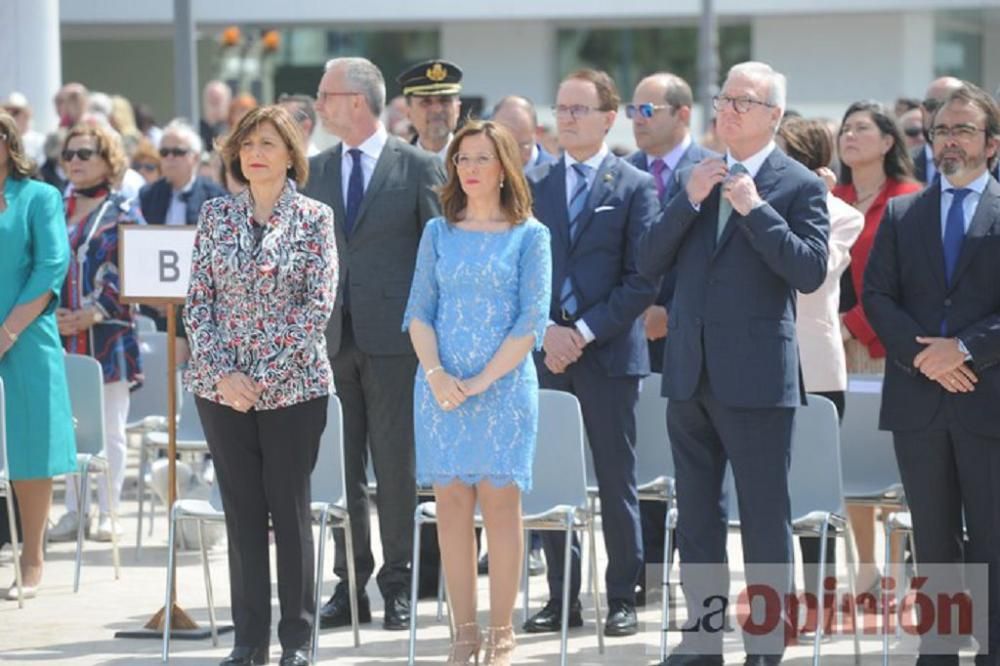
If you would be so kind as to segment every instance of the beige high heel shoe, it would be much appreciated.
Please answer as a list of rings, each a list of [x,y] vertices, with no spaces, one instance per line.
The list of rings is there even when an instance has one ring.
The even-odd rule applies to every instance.
[[[510,624],[502,627],[488,627],[486,642],[484,646],[484,664],[496,666],[509,666],[512,662],[512,656],[516,643],[513,628]]]
[[[471,662],[479,666],[479,654],[482,642],[482,637],[479,625],[475,623],[464,623],[456,627],[455,636],[450,648],[447,665],[463,666]]]

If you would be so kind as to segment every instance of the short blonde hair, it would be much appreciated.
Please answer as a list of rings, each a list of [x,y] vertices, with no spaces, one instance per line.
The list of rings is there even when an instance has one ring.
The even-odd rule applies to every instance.
[[[286,175],[294,181],[299,188],[304,187],[308,179],[309,168],[308,160],[300,142],[300,133],[290,113],[283,107],[276,105],[271,105],[256,108],[248,112],[226,138],[221,148],[222,156],[232,178],[244,186],[249,184],[240,164],[240,148],[243,141],[263,123],[271,123],[289,150],[291,165]]]
[[[100,124],[78,124],[69,130],[62,144],[62,151],[66,150],[71,140],[77,137],[90,137],[94,139],[96,146],[96,151],[109,167],[110,173],[108,179],[112,184],[119,184],[128,167],[128,161],[120,136],[113,130]]]

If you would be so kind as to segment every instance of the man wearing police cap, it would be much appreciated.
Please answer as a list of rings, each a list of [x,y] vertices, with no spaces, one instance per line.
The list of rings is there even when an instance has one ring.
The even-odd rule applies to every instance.
[[[416,64],[396,77],[406,99],[409,118],[417,134],[412,143],[420,149],[438,154],[443,161],[458,123],[461,106],[459,95],[461,89],[462,69],[447,60],[435,59]]]

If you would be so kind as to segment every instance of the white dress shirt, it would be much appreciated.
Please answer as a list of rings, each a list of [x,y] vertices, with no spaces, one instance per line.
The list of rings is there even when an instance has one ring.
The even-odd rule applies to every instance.
[[[341,167],[342,191],[345,209],[347,204],[347,199],[350,177],[354,161],[348,150],[356,148],[361,149],[361,164],[365,191],[367,191],[370,182],[377,162],[388,139],[388,134],[383,124],[379,122],[376,131],[358,146],[351,146],[344,142],[342,148],[342,163]]]
[[[664,176],[664,183],[668,182],[670,178],[675,171],[680,160],[693,142],[689,132],[680,143],[664,155],[655,155],[645,152],[647,169],[651,173],[652,163],[657,159],[661,159],[667,167]]]
[[[738,160],[733,157],[731,153],[727,150],[726,158],[727,168],[731,169],[738,162],[744,166],[752,179],[756,178],[757,174],[764,163],[776,146],[775,142],[772,140],[760,151],[743,160]]]
[[[173,190],[171,200],[165,217],[164,224],[170,226],[186,225],[187,221],[186,212],[188,203],[181,198],[183,194],[190,192],[193,186],[196,176],[195,172],[191,179],[185,187],[180,190]]]

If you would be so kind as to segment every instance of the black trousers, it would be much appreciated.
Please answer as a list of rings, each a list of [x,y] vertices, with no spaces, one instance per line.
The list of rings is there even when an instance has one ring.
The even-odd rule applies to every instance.
[[[1000,503],[1000,437],[969,431],[951,409],[952,404],[962,396],[947,396],[930,427],[918,431],[893,432],[895,452],[913,524],[913,535],[918,574],[929,577],[921,590],[935,599],[942,591],[949,594],[966,586],[975,594],[980,605],[988,598],[988,643],[979,634],[980,652],[975,663],[998,664],[998,641],[1000,629]],[[961,642],[954,636],[939,636],[932,633],[921,636],[920,654],[954,654]],[[986,566],[988,582],[979,578],[962,580],[962,564]],[[968,539],[963,538],[963,522]]]
[[[213,457],[226,517],[232,610],[236,645],[251,647],[269,644],[271,617],[271,592],[268,537],[269,516],[274,529],[277,562],[278,594],[281,613],[278,634],[283,650],[293,650],[309,645],[314,617],[314,555],[310,504],[311,490],[310,477],[318,455],[320,439],[326,424],[328,398],[325,396],[284,408],[240,413],[227,406],[199,398],[196,402],[208,445]]]
[[[340,349],[331,360],[336,388],[343,405],[345,469],[348,509],[350,513],[358,589],[363,590],[374,571],[375,560],[371,550],[367,466],[370,454],[377,487],[376,498],[382,547],[383,564],[376,578],[382,597],[409,593],[413,517],[416,506],[415,459],[413,424],[413,388],[417,362],[416,355],[377,356],[364,353],[355,342],[350,316],[345,315]],[[345,587],[347,579],[346,554],[341,530],[333,532],[336,546],[334,571]],[[436,565],[438,558],[436,554],[423,561]]]

